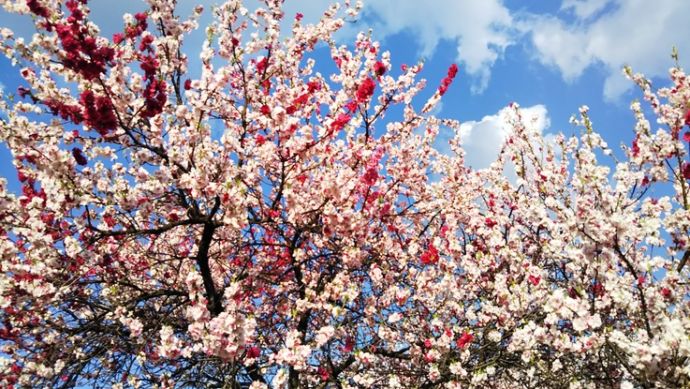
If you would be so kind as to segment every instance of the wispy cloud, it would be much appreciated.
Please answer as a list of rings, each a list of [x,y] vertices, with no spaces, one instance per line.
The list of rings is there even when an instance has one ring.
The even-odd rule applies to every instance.
[[[601,66],[607,74],[603,92],[607,100],[616,100],[632,86],[621,74],[622,66],[629,65],[651,77],[660,77],[666,74],[670,65],[670,55],[673,45],[677,46],[681,54],[690,55],[690,25],[686,20],[690,10],[690,2],[683,0],[669,0],[659,1],[637,0],[580,1],[564,0],[562,8],[573,11],[579,18],[586,18],[608,6],[606,11],[594,18],[569,22],[556,15],[531,15],[529,19],[523,22],[523,28],[529,31],[538,62],[557,69],[567,81],[575,80],[593,65]]]
[[[517,32],[513,27],[514,21],[509,10],[504,6],[501,0],[438,0],[433,2],[372,0],[365,3],[365,15],[374,20],[373,26],[377,37],[384,37],[404,31],[411,33],[420,47],[422,56],[430,56],[442,40],[450,41],[457,47],[456,57],[467,73],[474,77],[473,91],[480,92],[485,90],[490,80],[491,68],[507,47],[514,43]]]

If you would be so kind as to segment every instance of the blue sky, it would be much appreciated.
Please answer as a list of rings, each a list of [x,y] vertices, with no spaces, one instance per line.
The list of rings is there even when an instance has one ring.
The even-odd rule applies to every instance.
[[[500,111],[511,102],[517,102],[531,115],[538,118],[537,123],[545,134],[559,132],[569,135],[580,131],[569,124],[569,118],[584,104],[588,105],[595,127],[616,151],[621,142],[628,144],[632,138],[633,119],[628,107],[631,100],[642,97],[622,75],[621,68],[627,64],[653,78],[657,85],[663,85],[672,62],[670,55],[673,45],[678,47],[682,65],[690,58],[690,23],[686,23],[690,10],[690,0],[430,0],[368,0],[358,22],[349,24],[339,38],[344,44],[351,40],[355,30],[373,29],[373,34],[392,55],[392,62],[397,68],[401,63],[414,64],[420,57],[425,59],[424,77],[429,80],[429,94],[437,86],[450,63],[457,62],[461,70],[455,83],[444,97],[440,116],[455,118],[464,123],[469,164],[484,168],[494,158],[505,132],[500,119]],[[92,18],[108,36],[122,28],[122,18],[114,16],[127,12],[133,13],[145,9],[144,1],[136,0],[91,0]],[[286,13],[289,20],[297,12],[304,13],[306,22],[315,21],[330,2],[323,0],[286,0]],[[0,10],[0,25],[12,28],[19,35],[28,37],[32,31],[29,18],[10,15]],[[11,67],[8,60],[0,58],[0,81],[8,93],[18,86],[18,69]],[[0,175],[13,178],[15,173],[8,163],[7,151],[0,151]],[[201,32],[188,40],[189,55],[194,58],[204,36]],[[208,6],[201,24],[209,19],[210,5],[219,1],[199,0]],[[198,1],[182,0],[182,15]]]

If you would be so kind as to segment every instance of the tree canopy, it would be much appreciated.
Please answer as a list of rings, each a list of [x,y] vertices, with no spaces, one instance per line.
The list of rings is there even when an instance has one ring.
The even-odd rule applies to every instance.
[[[198,26],[199,6],[190,17],[176,14],[176,0],[148,0],[149,11],[127,16],[121,32],[107,38],[90,19],[87,0],[8,0],[0,2],[8,12],[33,15],[37,33],[27,42],[6,28],[0,29],[0,50],[20,67],[23,86],[0,102],[0,139],[11,151],[22,193],[10,191],[6,180],[0,180],[0,384],[4,387],[189,387],[250,388],[681,387],[690,384],[687,261],[690,256],[690,166],[688,162],[690,82],[680,67],[671,68],[669,86],[656,91],[645,77],[626,70],[646,99],[631,105],[636,121],[629,148],[614,152],[594,129],[585,106],[579,110],[580,135],[545,141],[515,103],[511,105],[510,133],[494,165],[477,171],[465,165],[459,122],[431,114],[459,71],[451,64],[429,99],[420,101],[426,82],[418,77],[423,64],[398,68],[380,44],[364,33],[345,46],[332,37],[362,5],[331,6],[314,25],[283,13],[280,0],[268,0],[253,10],[237,0],[216,7],[194,78],[182,42]],[[328,47],[333,74],[323,75],[313,52]],[[440,131],[452,133],[449,153],[440,153],[434,146]],[[515,179],[505,174],[507,166],[515,169]]]

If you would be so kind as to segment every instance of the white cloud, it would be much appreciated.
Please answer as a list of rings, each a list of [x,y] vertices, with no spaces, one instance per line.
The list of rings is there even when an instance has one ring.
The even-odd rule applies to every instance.
[[[621,74],[622,66],[629,65],[651,77],[665,76],[671,64],[670,55],[672,46],[677,46],[681,54],[690,55],[690,25],[686,20],[690,10],[690,1],[678,0],[651,1],[645,0],[613,0],[614,6],[611,10],[590,21],[578,21],[570,24],[554,16],[532,15],[522,27],[531,31],[532,41],[537,52],[539,62],[558,68],[565,80],[574,80],[593,64],[602,66],[607,75],[604,87],[604,97],[610,100],[616,100],[632,86]],[[580,2],[565,0],[562,6],[584,17],[598,7],[604,7],[596,1]]]
[[[405,31],[413,34],[422,49],[421,56],[430,56],[441,40],[450,40],[456,45],[458,62],[463,65],[468,74],[476,77],[472,90],[479,93],[487,87],[490,76],[490,69],[506,48],[515,42],[515,31],[513,27],[513,18],[501,0],[439,0],[426,2],[415,1],[370,0],[365,3],[364,13],[376,20],[373,26],[376,36],[380,39],[390,35]]]
[[[582,19],[587,19],[595,15],[606,7],[612,0],[563,0],[561,7],[561,11],[572,11],[577,18]]]
[[[485,116],[481,120],[462,123],[460,131],[462,144],[466,154],[465,158],[467,166],[477,169],[487,168],[497,157],[502,146],[511,130],[507,120],[511,114],[512,109],[507,107],[494,114]],[[541,134],[551,126],[547,108],[543,105],[539,104],[533,106],[520,108],[524,124]]]

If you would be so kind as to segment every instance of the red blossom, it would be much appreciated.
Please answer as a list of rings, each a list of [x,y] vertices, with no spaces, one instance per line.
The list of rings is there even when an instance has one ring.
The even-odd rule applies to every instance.
[[[123,33],[114,33],[112,39],[114,44],[118,45],[124,41],[125,37]]]
[[[375,167],[371,167],[366,170],[364,175],[362,177],[362,181],[365,185],[370,186],[374,185],[378,179],[379,177],[377,170]]]
[[[347,114],[342,113],[335,119],[331,125],[331,132],[337,132],[343,129],[346,124],[350,121],[351,117]]]
[[[78,1],[71,0],[65,3],[72,15],[63,22],[56,23],[50,28],[54,27],[65,54],[62,60],[64,66],[80,74],[88,80],[92,80],[105,73],[107,66],[111,64],[114,58],[115,52],[111,47],[98,45],[94,36],[89,35],[89,32],[82,21],[84,17],[82,12],[78,7]]]
[[[257,73],[262,74],[265,72],[268,66],[268,59],[265,57],[261,58],[256,64],[256,67]]]
[[[141,12],[134,15],[136,23],[132,24],[125,27],[125,34],[127,38],[133,39],[139,36],[148,28],[147,19],[148,17],[146,13]]]
[[[308,93],[313,93],[316,91],[321,90],[321,83],[318,81],[309,81],[307,84]]]
[[[639,136],[637,136],[633,139],[631,149],[633,157],[637,157],[639,155],[640,149],[638,143]]]
[[[439,259],[439,254],[437,249],[435,248],[433,244],[429,244],[427,250],[423,253],[421,254],[420,259],[420,260],[423,265],[429,265],[437,263]]]
[[[247,349],[246,354],[247,358],[256,358],[260,356],[261,351],[259,347],[255,346],[252,346]]]
[[[293,104],[297,106],[300,106],[306,104],[309,100],[309,94],[305,93],[294,99]]]
[[[266,141],[266,139],[263,135],[259,134],[257,134],[255,138],[255,143],[259,146],[263,145]]]
[[[148,35],[144,36],[141,40],[139,46],[139,50],[142,51],[148,50],[152,50],[151,44],[153,43],[154,39],[153,35]]]
[[[354,348],[355,343],[353,338],[352,337],[348,337],[345,339],[345,343],[342,349],[343,349],[344,352],[347,353],[351,352]]]
[[[192,83],[191,79],[186,79],[184,83],[184,89],[186,90],[190,90],[192,87]]]
[[[27,0],[26,4],[29,8],[31,12],[38,16],[45,17],[49,17],[50,15],[48,8],[43,5],[39,0]]]
[[[145,73],[145,77],[149,79],[154,77],[157,71],[159,66],[159,61],[153,56],[147,55],[142,57],[140,63],[140,67]]]
[[[84,119],[82,112],[82,108],[77,105],[71,105],[55,100],[46,100],[42,102],[51,110],[52,114],[60,117],[65,120],[69,120],[75,124],[80,124]]]
[[[26,182],[29,178],[22,170],[18,170],[17,173],[17,177],[19,181],[23,183]]]
[[[458,71],[458,67],[457,64],[451,64],[448,70],[447,75],[448,77],[452,79],[456,76]]]
[[[540,283],[541,279],[541,277],[539,276],[530,275],[528,276],[528,280],[532,285],[536,286]]]
[[[456,344],[458,348],[464,348],[469,344],[471,343],[474,337],[473,335],[468,332],[465,332],[457,339]]]
[[[684,132],[683,136],[683,140],[686,142],[690,143],[690,131],[685,131],[687,132]]]
[[[449,68],[447,72],[447,76],[442,80],[441,85],[438,90],[440,94],[440,95],[444,95],[452,83],[453,79],[457,76],[458,68],[456,64],[452,64]]]
[[[690,180],[690,162],[684,162],[682,166],[682,173],[683,177],[687,180]]]
[[[379,77],[385,74],[387,69],[385,64],[382,62],[381,61],[377,61],[374,65],[374,73]]]
[[[149,118],[157,115],[163,111],[163,108],[167,100],[166,89],[166,83],[156,78],[150,78],[142,96],[145,98],[145,107],[141,115]]]
[[[357,101],[360,103],[366,103],[370,99],[374,92],[376,85],[373,79],[368,76],[359,86],[356,92]]]
[[[104,136],[117,126],[117,119],[110,98],[106,96],[96,95],[92,90],[85,90],[80,96],[80,101],[83,107],[83,114],[85,123],[92,128]]]
[[[358,106],[358,104],[356,100],[351,100],[345,105],[345,109],[350,112],[353,113],[357,110]]]
[[[15,374],[19,374],[22,370],[22,367],[17,363],[13,363],[11,367],[11,371]]]

